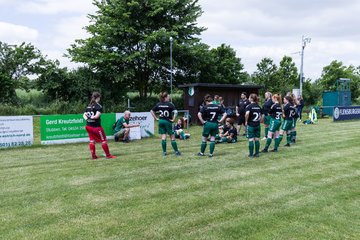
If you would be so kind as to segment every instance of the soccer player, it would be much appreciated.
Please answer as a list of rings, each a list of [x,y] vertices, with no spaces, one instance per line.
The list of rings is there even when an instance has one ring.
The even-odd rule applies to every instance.
[[[130,116],[131,116],[131,112],[127,110],[127,111],[124,112],[124,116],[120,117],[116,122],[116,124],[114,130],[114,138],[116,142],[120,141],[121,140],[124,142],[129,142],[130,127],[131,128],[138,127],[141,125],[137,124],[129,124]]]
[[[178,138],[184,140],[188,139],[190,136],[190,134],[189,133],[185,133],[183,129],[185,124],[185,119],[183,118],[179,118],[177,122],[178,123],[174,125],[174,128],[175,138]]]
[[[100,117],[103,110],[101,105],[99,103],[101,96],[99,92],[93,92],[89,105],[86,108],[83,117],[86,121],[86,130],[88,134],[90,141],[89,146],[92,158],[94,160],[100,158],[96,154],[96,150],[95,146],[96,142],[102,142],[102,147],[106,155],[106,158],[109,159],[116,158],[116,156],[111,155],[108,146],[104,130],[101,126],[101,119]]]
[[[221,106],[212,103],[213,99],[210,95],[206,95],[206,100],[205,98],[206,105],[202,108],[198,114],[198,117],[200,121],[203,125],[202,140],[200,152],[197,154],[200,156],[205,156],[204,152],[205,152],[207,141],[208,136],[210,135],[210,152],[209,157],[212,157],[214,152],[215,146],[215,136],[219,133],[218,124],[219,123],[223,122],[226,117],[226,113],[224,111]],[[222,113],[222,118],[218,122],[218,116],[221,115]]]
[[[258,97],[256,94],[252,93],[249,97],[250,103],[246,108],[245,119],[245,125],[247,128],[247,133],[246,137],[248,138],[249,144],[249,157],[259,157],[260,141],[259,143],[260,134],[261,130],[260,123],[263,120],[262,109],[258,104]],[[255,146],[255,154],[254,151],[254,144]]]
[[[279,145],[278,140],[279,142],[279,132],[281,124],[281,118],[283,114],[282,105],[281,96],[277,94],[273,95],[272,100],[274,102],[269,111],[270,119],[269,131],[268,132],[265,148],[261,151],[265,153],[268,152],[269,147],[272,141],[272,138],[275,137],[275,146],[272,152],[277,152],[278,150],[277,146]]]
[[[248,93],[245,92],[241,93],[241,97],[237,106],[236,107],[236,115],[238,118],[237,129],[238,135],[240,135],[241,125],[244,125],[244,135],[246,135],[245,117],[245,110],[246,106],[250,104],[250,103],[247,98],[247,94]]]
[[[263,140],[266,140],[267,138],[271,118],[269,114],[270,109],[273,104],[272,97],[272,96],[271,92],[266,92],[265,95],[265,102],[263,106],[264,122],[265,134]]]
[[[219,142],[220,143],[225,142],[229,143],[233,143],[237,142],[237,131],[235,127],[234,126],[234,120],[231,118],[226,118],[225,124],[226,128],[224,126],[224,131]]]
[[[172,125],[176,117],[177,113],[177,111],[173,103],[169,102],[170,96],[167,92],[162,92],[160,95],[160,102],[156,104],[150,112],[154,118],[154,119],[158,121],[158,130],[162,140],[161,144],[163,152],[163,156],[167,156],[167,146],[166,142],[167,134],[170,136],[171,140],[171,144],[175,152],[176,157],[182,155],[178,149],[177,144],[175,140],[175,136]],[[156,116],[156,113],[158,113],[159,117]]]
[[[290,133],[293,126],[293,117],[295,113],[296,110],[294,106],[292,97],[290,96],[285,96],[284,99],[283,113],[284,121],[281,126],[280,132],[279,133],[279,137],[278,146],[276,146],[274,147],[278,147],[281,142],[283,138],[284,133],[288,134],[287,135],[287,142],[285,145],[286,147],[290,147],[291,137]]]

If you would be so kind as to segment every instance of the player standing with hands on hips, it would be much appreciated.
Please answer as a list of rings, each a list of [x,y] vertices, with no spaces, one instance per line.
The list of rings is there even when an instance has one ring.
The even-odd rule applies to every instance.
[[[202,108],[201,108],[199,114],[198,112],[198,117],[200,121],[203,125],[202,140],[200,152],[197,154],[200,156],[205,156],[204,154],[206,147],[207,143],[207,139],[209,135],[211,136],[210,141],[210,152],[209,157],[212,157],[215,147],[215,136],[219,133],[218,124],[219,122],[223,122],[226,118],[226,114],[221,106],[217,104],[213,104],[212,102],[213,100],[211,96],[207,94],[205,98],[206,105]],[[218,122],[218,116],[221,115],[222,113],[222,117]]]
[[[159,134],[161,134],[162,141],[161,143],[163,152],[163,156],[167,156],[167,147],[166,140],[167,134],[170,135],[171,139],[171,144],[175,152],[176,157],[182,155],[178,149],[177,144],[175,140],[175,133],[174,133],[172,124],[174,121],[176,117],[177,113],[177,111],[173,103],[169,102],[170,98],[170,97],[167,92],[164,92],[160,94],[160,102],[155,105],[151,111],[150,111],[154,119],[158,121],[158,128]],[[156,115],[156,113],[159,113],[159,119]]]
[[[108,145],[106,140],[106,136],[104,130],[101,125],[101,120],[100,116],[103,110],[101,105],[99,103],[101,96],[99,92],[93,92],[89,105],[86,108],[83,117],[86,121],[86,130],[88,134],[90,141],[89,146],[92,157],[93,160],[97,159],[96,151],[95,146],[96,142],[102,142],[102,147],[106,155],[106,159],[116,158],[116,156],[111,155],[109,151]]]
[[[260,142],[259,141],[261,129],[260,124],[263,120],[262,112],[262,108],[258,105],[258,96],[255,94],[251,94],[249,98],[250,102],[250,104],[246,107],[245,120],[245,125],[247,128],[247,133],[246,137],[248,138],[249,142],[249,157],[259,157]],[[255,146],[255,155],[254,152],[254,144]]]

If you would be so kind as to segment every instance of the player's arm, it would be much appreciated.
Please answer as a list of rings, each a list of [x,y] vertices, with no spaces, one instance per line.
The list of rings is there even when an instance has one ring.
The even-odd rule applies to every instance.
[[[236,116],[239,116],[239,111],[238,113],[239,108],[240,107],[236,106]]]
[[[198,117],[201,123],[204,124],[205,124],[206,120],[205,122],[204,119],[202,117],[202,113],[200,112],[198,112]]]
[[[140,126],[140,124],[128,124],[125,122],[124,121],[123,126],[126,128],[132,128]]]
[[[221,123],[225,120],[227,116],[226,112],[224,112],[221,119],[218,121]]]
[[[250,111],[246,111],[245,116],[245,126],[247,126],[249,115]]]
[[[159,120],[156,115],[154,111],[152,110],[150,110],[150,112],[154,119],[158,121]]]
[[[88,116],[86,112],[84,112],[83,117],[85,120],[88,120]]]

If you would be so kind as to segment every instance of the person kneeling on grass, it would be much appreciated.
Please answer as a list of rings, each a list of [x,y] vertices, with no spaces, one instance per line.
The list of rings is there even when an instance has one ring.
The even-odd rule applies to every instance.
[[[225,123],[226,129],[224,126],[225,131],[222,135],[221,139],[217,142],[220,143],[226,142],[229,143],[233,143],[237,142],[237,130],[234,126],[234,120],[231,118],[227,118]]]
[[[129,140],[130,128],[137,127],[141,126],[139,125],[141,124],[129,124],[131,113],[130,111],[125,111],[124,114],[124,116],[120,117],[117,121],[114,130],[114,138],[115,142],[121,141],[128,142],[129,142]]]

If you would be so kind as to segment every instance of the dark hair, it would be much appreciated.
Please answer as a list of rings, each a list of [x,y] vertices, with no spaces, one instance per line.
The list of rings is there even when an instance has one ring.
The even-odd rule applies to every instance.
[[[209,102],[213,101],[213,99],[211,95],[210,94],[206,94],[204,97],[204,102]]]
[[[285,96],[284,98],[292,105],[293,105],[293,98],[290,96]]]
[[[247,98],[247,93],[246,92],[242,92],[241,95],[245,95]]]
[[[230,118],[226,118],[226,122],[228,122],[232,125],[233,125],[235,121],[233,120],[235,119]]]
[[[219,99],[219,95],[214,95],[214,100],[215,100]]]
[[[168,96],[168,93],[166,92],[161,92],[159,96],[161,102],[164,102],[166,97]]]
[[[257,94],[253,93],[249,95],[251,96],[250,97],[253,101],[257,103],[259,100]]]
[[[89,105],[90,106],[94,106],[96,103],[96,99],[102,96],[101,95],[99,92],[93,92],[91,98]]]

